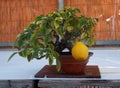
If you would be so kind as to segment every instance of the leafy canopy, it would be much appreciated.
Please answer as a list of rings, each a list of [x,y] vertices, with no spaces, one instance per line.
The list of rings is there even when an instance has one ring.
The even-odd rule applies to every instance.
[[[55,58],[58,57],[60,52],[66,48],[68,48],[70,51],[75,41],[81,41],[85,42],[90,46],[94,44],[95,43],[94,34],[94,27],[97,21],[97,19],[95,18],[85,17],[85,16],[81,14],[80,10],[77,8],[69,8],[69,7],[61,10],[57,10],[53,12],[46,15],[41,15],[36,17],[25,29],[22,33],[17,36],[14,45],[19,48],[21,49],[17,52],[15,52],[9,57],[9,61],[15,54],[19,54],[19,55],[28,59],[28,61],[30,61],[35,58],[40,58],[44,57],[47,59],[48,59],[50,65],[52,64],[54,59],[56,59],[57,69],[60,70],[60,63],[58,59]]]

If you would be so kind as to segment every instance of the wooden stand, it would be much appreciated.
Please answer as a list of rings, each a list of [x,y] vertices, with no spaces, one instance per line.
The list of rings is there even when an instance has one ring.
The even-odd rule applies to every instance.
[[[90,66],[86,66],[85,71],[82,75],[80,74],[69,74],[62,72],[57,72],[56,67],[55,65],[50,66],[48,65],[47,65],[43,67],[39,72],[35,74],[35,77],[40,78],[45,78],[43,77],[52,78],[101,78],[100,72],[98,66],[94,65]]]

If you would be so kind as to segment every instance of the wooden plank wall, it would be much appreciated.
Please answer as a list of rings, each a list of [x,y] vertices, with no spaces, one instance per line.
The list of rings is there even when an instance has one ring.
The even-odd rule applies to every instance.
[[[120,0],[65,0],[64,4],[66,5],[64,6],[68,6],[80,8],[81,12],[85,15],[93,17],[95,17],[99,18],[99,21],[95,29],[96,33],[96,39],[99,40],[105,41],[114,40],[120,40]]]
[[[42,14],[46,14],[56,9],[58,9],[58,0],[0,0],[0,42],[12,42],[14,41],[17,34],[23,31],[25,26],[31,22],[36,16]],[[108,40],[120,40],[120,0],[64,0],[64,6],[67,6],[80,8],[81,12],[85,15],[99,18],[99,21],[95,29],[96,35],[96,39],[99,40],[107,41]]]
[[[58,4],[57,0],[0,0],[0,42],[13,42],[18,33],[22,32],[24,30],[25,26],[27,26],[30,22],[31,21],[37,16],[41,14],[46,14],[56,9],[58,9]]]

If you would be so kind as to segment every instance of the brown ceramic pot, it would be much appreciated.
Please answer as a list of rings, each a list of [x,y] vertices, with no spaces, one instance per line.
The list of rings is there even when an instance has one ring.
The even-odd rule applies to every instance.
[[[84,70],[86,66],[87,62],[88,63],[90,56],[94,55],[93,54],[92,52],[89,52],[88,58],[84,61],[81,61],[75,60],[69,52],[64,52],[63,54],[62,52],[58,59],[60,60],[61,64],[61,68],[62,72],[68,73],[71,74],[84,74]]]

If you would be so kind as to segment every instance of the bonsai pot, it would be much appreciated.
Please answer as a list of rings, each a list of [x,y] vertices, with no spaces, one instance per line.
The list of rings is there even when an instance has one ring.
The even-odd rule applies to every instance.
[[[89,60],[90,56],[94,55],[93,54],[92,52],[89,52],[89,54],[86,60],[82,61],[75,60],[72,56],[70,52],[62,52],[58,58],[60,60],[61,64],[61,71],[69,74],[84,74],[84,71],[87,64]]]

